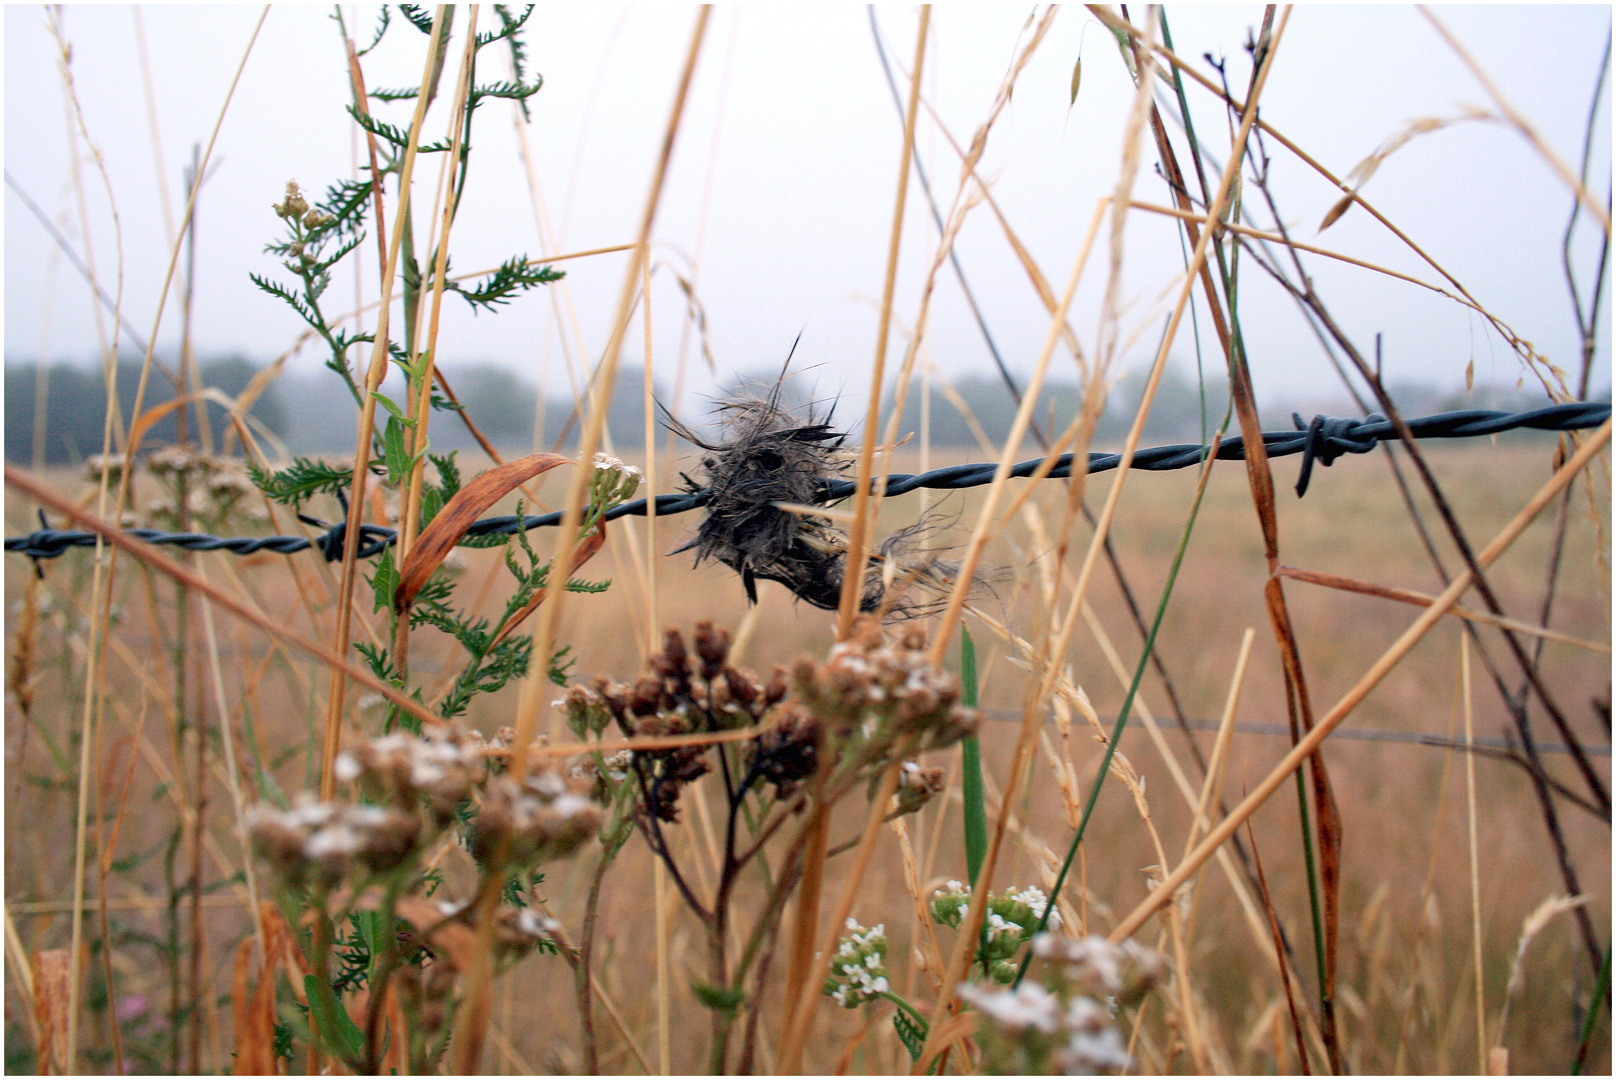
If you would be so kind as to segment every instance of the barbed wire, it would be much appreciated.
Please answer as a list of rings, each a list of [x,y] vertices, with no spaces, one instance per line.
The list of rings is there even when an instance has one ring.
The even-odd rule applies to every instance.
[[[1473,747],[1479,752],[1519,751],[1519,743],[1511,739],[1476,735],[1471,742],[1432,734],[1351,727],[1343,724],[1332,730],[1330,738],[1372,742],[1403,744],[1462,751]],[[1237,722],[1232,726],[1235,734],[1290,738],[1292,729],[1284,723]],[[1006,709],[978,709],[983,719],[994,722],[1020,723],[1024,717],[1021,711]],[[1220,730],[1222,723],[1209,719],[1185,719],[1175,726],[1198,732],[1214,733]],[[1573,749],[1564,742],[1533,742],[1537,753],[1570,754]],[[1582,752],[1595,757],[1611,757],[1611,745],[1581,745]],[[1130,718],[1124,727],[1129,731],[1148,730],[1150,724],[1140,718]],[[1108,732],[1115,728],[1116,714],[1099,714],[1100,725]],[[1044,725],[1055,726],[1056,714],[1051,710],[1044,718]],[[1162,730],[1170,730],[1170,720],[1157,721]]]
[[[1296,488],[1299,497],[1306,493],[1315,463],[1328,466],[1345,454],[1367,454],[1381,442],[1398,439],[1397,426],[1379,413],[1359,419],[1315,416],[1309,424],[1293,413],[1296,430],[1262,433],[1269,458],[1304,455]],[[1610,418],[1610,404],[1573,401],[1515,413],[1485,410],[1454,411],[1405,421],[1415,438],[1469,438],[1515,430],[1569,431],[1596,427]],[[315,538],[287,536],[223,538],[200,533],[173,533],[144,528],[127,529],[125,534],[153,544],[177,546],[191,551],[228,551],[242,555],[265,551],[288,555],[313,548],[333,562],[341,558],[347,522],[332,525],[300,514],[299,519],[327,530]],[[872,480],[872,485],[884,481],[887,497],[920,489],[955,490],[990,484],[999,466],[994,463],[969,463],[916,474],[894,474]],[[31,534],[5,539],[5,550],[38,559],[55,558],[72,547],[94,546],[97,532],[55,530],[45,526]],[[1171,444],[1136,451],[1130,468],[1150,472],[1170,471],[1202,464],[1208,448],[1201,444]],[[541,515],[497,516],[476,521],[465,533],[470,538],[494,537],[561,523],[561,511]],[[658,517],[682,514],[707,505],[709,490],[656,495],[654,501]],[[394,528],[367,524],[360,527],[358,557],[373,558],[397,541]],[[852,496],[858,487],[854,480],[824,480],[817,503],[825,506]],[[1218,460],[1245,460],[1245,441],[1238,435],[1223,439],[1215,449]],[[1114,470],[1122,463],[1120,453],[1089,453],[1087,472],[1093,474]],[[647,515],[651,498],[621,504],[604,514],[605,520]],[[1039,457],[1011,467],[1010,477],[1031,477],[1045,461]],[[1069,478],[1074,455],[1066,454],[1049,471],[1048,478]]]

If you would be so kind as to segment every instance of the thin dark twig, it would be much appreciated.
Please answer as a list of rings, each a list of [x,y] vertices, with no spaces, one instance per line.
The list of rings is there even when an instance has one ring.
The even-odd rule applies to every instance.
[[[1387,410],[1472,574],[1476,586],[1496,616],[1502,613],[1451,511],[1412,436],[1401,434],[1409,426],[1396,412],[1377,373],[1372,372],[1340,328],[1336,326],[1316,294],[1265,183],[1258,184],[1270,208],[1302,283],[1300,287],[1281,274],[1274,276],[1281,285],[1309,306],[1365,379],[1381,405]],[[1564,882],[1573,895],[1580,895],[1580,888],[1549,789],[1535,772],[1531,775]],[[1573,748],[1573,758],[1577,761],[1608,821],[1610,801],[1579,742],[1562,717],[1551,711],[1567,744]],[[1603,958],[1590,917],[1580,908],[1575,915],[1586,948],[1597,973]],[[1515,636],[1505,630],[1505,636],[1546,706],[1550,703]],[[1528,757],[1536,762],[1529,722],[1523,707],[1514,714]]]
[[[1543,748],[1531,736],[1524,694],[1511,692],[1478,627],[1466,621],[1464,629],[1475,647],[1477,656],[1529,748],[1532,760],[1538,763],[1527,771],[1536,779],[1548,778],[1539,756]],[[1392,474],[1419,538],[1441,583],[1445,586],[1452,581],[1397,459],[1395,444],[1388,442],[1383,445]],[[1318,326],[1317,318],[1301,297],[1301,290],[1287,286],[1287,290],[1354,400],[1367,412],[1368,406],[1335,354],[1329,339]],[[1284,272],[1273,260],[1268,241],[1249,242],[1243,239],[1249,252],[1261,268],[1277,280],[1284,280]],[[1563,794],[1567,789],[1553,782],[1549,785],[1539,784],[1535,792],[1544,800],[1550,790]],[[1570,798],[1571,803],[1600,816],[1598,808],[1581,798]],[[1376,370],[1381,370],[1381,340],[1377,334]],[[1545,613],[1539,625],[1546,625],[1549,616]],[[1567,857],[1563,847],[1559,844],[1563,863]],[[1557,837],[1559,833],[1557,824],[1550,829]],[[1544,812],[1553,815],[1552,806]],[[1562,500],[1561,514],[1566,511]]]
[[[711,915],[696,897],[681,873],[667,846],[655,814],[648,811],[639,816],[638,824],[651,849],[664,863],[686,903],[702,922],[711,920]],[[643,766],[637,754],[634,763],[635,771],[641,790],[641,805],[647,807],[654,805]]]

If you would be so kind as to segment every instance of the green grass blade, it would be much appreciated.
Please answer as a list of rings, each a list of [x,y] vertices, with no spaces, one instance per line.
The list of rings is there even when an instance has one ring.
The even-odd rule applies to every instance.
[[[962,740],[962,789],[964,844],[968,874],[974,888],[985,857],[987,846],[987,824],[979,736],[971,735]],[[974,643],[968,631],[961,626],[961,677],[964,705],[970,709],[978,706],[978,689]]]
[[[1611,946],[1606,946],[1603,962],[1590,1005],[1585,1016],[1576,1058],[1571,1069],[1571,1075],[1581,1075],[1586,1061],[1599,1018],[1605,1015],[1604,1001],[1610,986],[1612,961]]]
[[[343,1008],[329,986],[313,973],[305,976],[305,990],[311,1013],[321,1041],[328,1052],[335,1053],[352,1067],[361,1060],[364,1048],[364,1036]]]

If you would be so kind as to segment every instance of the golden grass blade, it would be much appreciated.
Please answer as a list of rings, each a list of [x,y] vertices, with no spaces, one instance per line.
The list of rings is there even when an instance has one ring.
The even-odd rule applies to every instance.
[[[632,306],[649,252],[649,234],[656,217],[690,87],[693,80],[711,9],[703,6],[698,13],[657,164],[639,226],[630,264],[622,285],[612,324],[613,330],[596,374],[593,399],[578,447],[579,461],[592,460],[602,433]],[[569,565],[590,478],[588,470],[580,469],[567,493],[555,559],[557,565]],[[539,680],[529,677],[517,717],[513,770],[520,776],[525,766],[525,756],[537,730],[541,702],[536,689]],[[534,655],[544,667],[553,648],[565,582],[556,577],[549,582],[550,597],[534,635]]]
[[[207,656],[217,711],[228,790],[234,815],[235,831],[240,841],[244,859],[241,869],[250,901],[255,909],[259,900],[257,873],[248,840],[244,818],[246,806],[238,771],[233,728],[233,713],[226,700],[219,645],[212,605],[203,599],[201,605]],[[199,561],[197,570],[199,579],[208,582],[205,566]],[[262,952],[267,948],[255,924],[255,936]],[[200,913],[200,904],[196,904],[195,911]]]
[[[1070,605],[1050,657],[1064,656],[1076,615],[1084,601],[1098,553],[1107,534],[1152,401],[1197,274],[1207,258],[1212,228],[1229,196],[1232,179],[1238,173],[1244,146],[1255,120],[1256,108],[1288,21],[1289,8],[1274,32],[1273,40],[1254,81],[1252,95],[1233,144],[1233,152],[1218,183],[1169,324],[1122,453],[1122,461],[1094,530],[1094,535],[1074,588]],[[1028,695],[1005,797],[1008,806],[1032,748],[1034,722],[1051,691],[1060,666],[1052,659],[1037,691]],[[985,911],[986,890],[979,890],[972,898],[950,961],[944,986],[956,985],[964,970],[965,961]],[[1001,813],[982,870],[990,876],[996,863],[1008,817]],[[936,1056],[936,1019],[941,1016],[947,997],[933,1011],[933,1031],[914,1070],[921,1071]],[[1070,300],[1070,288],[1047,338],[1041,364],[1047,362]],[[1154,72],[1147,63],[1141,73],[1134,115],[1146,101]],[[999,488],[1008,469],[1008,456],[995,477],[994,490]],[[944,626],[952,630],[951,616],[957,621],[958,610],[953,604],[944,616]],[[1115,201],[1127,201],[1130,193],[1120,187]],[[1037,394],[1030,390],[1017,420]],[[1019,438],[1019,430],[1013,430],[1012,442]],[[1122,207],[1113,206],[1113,213],[1120,213]],[[934,662],[939,657],[934,643]],[[1119,253],[1113,251],[1113,264]]]
[[[1363,582],[1322,572],[1282,566],[1275,571],[1278,575],[1325,587],[1385,598],[1416,606],[1428,607],[1436,598],[1421,592]],[[1455,604],[1448,613],[1455,617],[1486,624],[1608,655],[1612,652],[1610,645],[1579,638],[1517,620],[1467,608]]]
[[[887,424],[880,443],[882,458],[881,473],[891,472],[891,451],[897,443],[897,430],[903,415],[915,363],[926,334],[937,277],[953,250],[956,239],[969,211],[987,195],[988,187],[977,178],[975,173],[994,123],[1010,100],[1015,83],[1051,27],[1058,7],[1050,6],[1046,11],[1030,39],[1020,51],[997,91],[988,116],[974,134],[970,149],[963,157],[958,188],[925,276],[919,308],[896,381]],[[916,81],[913,87],[917,100],[911,102],[908,114],[910,151],[912,155],[913,125],[920,84]],[[884,488],[871,493],[870,519],[878,517],[885,492]],[[917,55],[917,72],[922,58]],[[903,211],[900,197],[898,214]],[[883,310],[890,309],[884,301]]]
[[[1486,91],[1500,111],[1546,162],[1582,205],[1601,225],[1607,237],[1611,234],[1610,210],[1598,201],[1536,129],[1507,99],[1496,84],[1470,53],[1428,6],[1420,4],[1419,9]]]
[[[1472,574],[1467,568],[1449,586],[1316,725],[1209,835],[1111,934],[1113,942],[1132,935],[1155,910],[1234,832],[1323,741],[1425,634],[1472,583]],[[1611,440],[1611,420],[1607,420],[1532,498],[1520,512],[1477,557],[1477,566],[1484,569],[1506,550],[1536,516]]]
[[[4,921],[6,968],[22,1004],[36,1048],[39,1044],[40,1032],[37,1022],[38,1017],[35,999],[36,987],[33,968],[16,928],[13,916],[13,908],[23,909],[24,905],[9,905],[5,907]]]
[[[1490,1064],[1501,1060],[1507,1064],[1508,1051],[1503,1042],[1512,1000],[1519,988],[1524,974],[1526,954],[1532,941],[1555,917],[1585,905],[1589,899],[1586,895],[1572,896],[1558,895],[1546,898],[1531,912],[1523,922],[1505,991],[1494,1047],[1489,1058]]]
[[[601,437],[632,307],[649,253],[650,237],[710,15],[710,8],[699,9],[657,164],[612,323],[613,330],[596,374],[593,400],[578,445],[579,461],[591,462]],[[475,1072],[490,1014],[494,906],[488,898],[478,906],[478,947],[475,964],[467,973],[466,994],[452,1046],[451,1068],[460,1073]],[[523,777],[543,704],[541,690],[555,641],[555,633],[566,585],[565,575],[552,575],[545,592],[546,600],[534,638],[533,652],[540,674],[526,678],[517,714],[511,771]],[[554,565],[571,566],[592,470],[580,468],[567,492]]]
[[[814,1009],[823,996],[819,991],[828,972],[838,932],[843,928],[857,898],[881,827],[888,811],[906,753],[906,749],[894,753],[890,764],[883,773],[877,792],[871,800],[864,828],[854,855],[853,867],[844,885],[828,927],[799,991],[795,1014],[789,1014],[791,1021],[780,1055],[782,1069],[789,1073],[800,1073],[803,1048],[811,1025]]]
[[[438,49],[445,35],[443,20],[453,14],[440,4],[435,13],[399,179],[399,202],[394,211],[393,229],[382,270],[379,316],[373,334],[375,343],[365,377],[366,392],[360,409],[338,598],[337,622],[332,653],[342,658],[348,653],[357,563],[358,540],[365,508],[377,391],[387,371],[390,310],[410,200],[420,134],[438,67]],[[334,764],[340,745],[342,717],[346,692],[344,672],[333,669],[328,699],[320,771],[320,798],[329,802],[335,790]],[[311,1050],[311,1068],[316,1064]]]
[[[1020,442],[1025,433],[1056,343],[1060,337],[1079,282],[1086,265],[1108,201],[1102,199],[1097,204],[1068,282],[1059,302],[1041,353],[1003,447],[999,463],[966,549],[954,594],[935,629],[930,659],[933,664],[940,665],[964,610],[970,583],[979,568],[983,551],[992,537],[990,528],[1006,487],[1005,481],[1014,464]]]
[[[655,1006],[657,1029],[657,1053],[658,1071],[663,1075],[671,1074],[670,994],[669,979],[669,950],[668,933],[671,920],[668,908],[667,869],[661,859],[654,861],[654,885],[656,952],[656,986]]]
[[[872,522],[870,482],[872,478],[885,367],[909,178],[911,172],[920,82],[923,71],[932,6],[921,5],[909,99],[906,110],[898,183],[890,234],[877,337],[862,444],[859,457],[853,521],[850,528],[838,616],[837,639],[846,639],[850,633],[862,599],[868,535]],[[781,1061],[788,1071],[796,1072],[791,1054],[784,1053]],[[917,339],[923,328],[917,326],[915,333]],[[790,1010],[787,1015],[796,1016],[799,1010]]]
[[[1280,234],[1226,221],[1220,227],[1241,236],[1293,247],[1298,251],[1303,251],[1365,269],[1419,286],[1448,298],[1461,305],[1484,314],[1479,306],[1466,297],[1455,295],[1447,290],[1415,277],[1366,260],[1357,258],[1344,253],[1286,238]],[[1136,200],[1130,203],[1131,208],[1183,220],[1200,221],[1203,215]]]
[[[1234,729],[1234,725],[1255,634],[1252,628],[1246,627],[1220,720],[1213,751],[1201,793],[1187,838],[1184,855],[1188,854],[1207,821],[1207,810],[1221,795],[1224,769]]]
[[[401,496],[402,512],[398,537],[398,559],[402,563],[409,555],[415,543],[425,465],[424,451],[428,444],[428,430],[431,416],[430,397],[436,369],[437,345],[450,235],[457,206],[453,194],[459,169],[465,126],[464,117],[471,88],[471,78],[477,44],[476,33],[480,4],[469,8],[462,59],[449,125],[451,147],[440,169],[435,210],[441,206],[441,213],[427,248],[434,253],[432,287],[428,295],[418,298],[419,306],[431,305],[425,345],[418,349],[415,341],[404,342],[412,363],[424,355],[426,367],[414,400],[407,404],[408,414],[415,422],[410,439],[410,453],[416,460]],[[407,670],[409,620],[401,620],[396,629],[394,659],[400,670]],[[414,323],[418,331],[422,320],[418,314]]]
[[[1471,900],[1472,946],[1474,969],[1478,1074],[1485,1071],[1487,1064],[1485,993],[1485,975],[1482,962],[1482,926],[1480,904],[1480,885],[1477,804],[1475,778],[1474,723],[1470,662],[1470,639],[1468,634],[1461,633],[1460,675],[1462,690],[1466,745],[1471,751],[1465,754],[1467,838]]]
[[[1547,392],[1557,401],[1569,401],[1574,399],[1565,383],[1565,373],[1536,351],[1530,342],[1520,337],[1509,325],[1475,301],[1468,289],[1400,228],[1360,195],[1355,201],[1417,256],[1451,284],[1471,303],[1539,378]],[[1245,104],[1225,92],[1223,88],[1157,42],[1140,40],[1152,51],[1237,112],[1245,112]],[[1353,194],[1351,187],[1287,137],[1266,122],[1259,119],[1257,127],[1342,192]],[[1115,33],[1137,38],[1138,31],[1103,5],[1090,5],[1087,10]],[[1551,378],[1558,383],[1558,388],[1551,384]]]

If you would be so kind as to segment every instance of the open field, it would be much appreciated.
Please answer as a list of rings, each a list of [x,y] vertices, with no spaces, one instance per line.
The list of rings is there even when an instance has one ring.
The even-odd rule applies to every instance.
[[[8,431],[6,535],[77,522],[112,544],[6,566],[6,1071],[198,1074],[1169,1074],[1610,1072],[1611,628],[1609,9],[1593,8],[811,8],[200,6],[7,8],[7,364],[33,426]],[[976,471],[961,491],[883,494],[879,474],[1206,438],[1220,420],[1250,446],[1306,439],[1312,487],[1298,498],[1299,456],[1035,481]],[[217,537],[303,533],[320,553],[182,551],[133,539],[132,526]],[[1419,414],[1485,405],[1467,439],[1365,447]],[[1265,434],[1285,402],[1354,402],[1317,408],[1393,417]],[[500,533],[487,517],[551,510],[559,527]],[[607,520],[650,493],[701,511]],[[293,438],[351,456],[296,457]]]
[[[1340,996],[1346,1057],[1354,1071],[1464,1071],[1474,1067],[1470,897],[1462,755],[1413,743],[1354,740],[1359,731],[1464,738],[1457,703],[1460,626],[1449,618],[1356,710],[1325,750],[1343,819]],[[107,887],[120,1000],[145,1003],[125,1028],[127,1043],[160,1045],[168,977],[163,942],[177,878],[164,876],[176,791],[154,769],[170,755],[172,589],[135,569],[125,569],[106,680],[111,706],[99,756],[102,798],[125,809]],[[8,725],[7,904],[26,941],[61,939],[71,876],[74,732],[79,710],[87,553],[45,564],[34,650],[42,658],[28,722]],[[1217,466],[1158,644],[1187,717],[1218,717],[1244,628],[1258,631],[1237,722],[1283,726],[1286,716],[1276,646],[1263,625],[1261,546],[1242,473]],[[1286,564],[1433,593],[1439,589],[1381,456],[1349,458],[1317,476],[1306,499],[1281,494],[1280,536]],[[1191,942],[1189,977],[1221,1067],[1243,1072],[1295,1067],[1281,1030],[1280,993],[1223,875],[1204,876]],[[1561,886],[1521,769],[1482,757],[1476,771],[1485,999],[1495,1022],[1523,919]],[[230,699],[248,705],[243,756],[289,792],[314,782],[319,664],[265,653],[263,641],[224,622],[219,647]],[[829,645],[835,621],[768,582],[751,612],[731,572],[672,555],[659,561],[660,624],[687,628],[706,618],[746,636],[742,664],[760,672]],[[1406,605],[1290,582],[1287,587],[1316,711],[1335,699],[1417,613]],[[1533,941],[1508,1022],[1513,1069],[1552,1072],[1575,1048],[1574,1004],[1591,977],[1570,919],[1561,915]],[[628,545],[644,542],[644,522],[612,527],[612,545],[589,569],[615,582],[606,595],[572,598],[558,638],[574,648],[576,676],[631,677],[643,662],[646,611]],[[655,1033],[645,966],[655,951],[650,854],[632,843],[604,881],[598,975],[643,1049]],[[1543,437],[1430,450],[1434,467],[1470,537],[1489,537],[1547,474],[1553,443]],[[572,999],[559,958],[529,958],[500,987],[495,1025],[509,1043],[502,1067],[577,1068]],[[1148,831],[1120,785],[1101,799],[1086,847],[1080,915],[1099,933],[1142,897],[1156,859]],[[1139,602],[1153,605],[1175,544],[1191,473],[1130,476],[1113,537]],[[209,980],[226,994],[235,944],[246,927],[228,796],[217,764],[210,785]],[[1595,528],[1574,513],[1552,628],[1608,645],[1608,590],[1594,556]],[[1308,947],[1306,884],[1294,841],[1296,806],[1280,798],[1256,817],[1256,839],[1277,910],[1299,950]],[[1003,782],[1025,679],[989,628],[967,619],[980,648],[986,720],[981,736],[990,784]],[[1047,760],[1035,761],[1020,841],[1000,864],[999,884],[1050,884],[1042,860],[1070,836]],[[204,557],[210,579],[245,588],[271,617],[308,631],[286,564],[312,581],[313,557],[218,555]],[[1583,740],[1609,746],[1589,701],[1608,698],[1609,655],[1549,642],[1543,668]],[[894,958],[908,955],[915,930],[895,838],[883,835],[854,913],[864,925],[886,924]],[[932,888],[962,874],[957,784],[910,822],[922,880]],[[1187,829],[1186,808],[1146,731],[1130,728],[1120,747],[1139,772],[1154,827],[1171,850]],[[1553,527],[1548,518],[1532,527],[1490,577],[1507,612],[1531,611]],[[1609,908],[1609,845],[1603,826],[1575,810],[1565,816],[1567,840],[1602,935]],[[700,976],[701,927],[671,905],[674,1030],[702,1021],[683,984]],[[1023,532],[991,550],[995,585],[979,606],[998,618],[1026,603],[1024,566],[1038,554]],[[1071,674],[1108,721],[1122,702],[1122,686],[1085,628],[1068,654]],[[1284,748],[1282,737],[1236,733],[1225,788],[1231,795],[1259,779]],[[591,859],[556,864],[540,892],[563,925],[576,926]],[[1131,667],[1140,644],[1111,579],[1094,589],[1097,621]],[[827,1069],[861,1026],[859,1015],[828,1008],[808,1069]],[[1157,717],[1182,768],[1199,782],[1154,672],[1135,707]],[[1092,782],[1100,747],[1080,719],[1067,744],[1050,725],[1045,735],[1075,763],[1082,791]],[[856,1054],[855,1069],[895,1069],[903,1052],[889,1025],[877,1024]],[[1144,1015],[1138,1051],[1145,1068],[1166,1068],[1173,1036],[1154,1009]],[[1474,678],[1477,738],[1501,736],[1508,721],[1491,688]],[[481,699],[469,722],[492,734],[518,707],[515,686]],[[458,661],[446,638],[423,631],[412,663],[423,678]],[[602,1068],[632,1068],[620,1034],[603,1033]],[[7,574],[8,635],[15,636],[26,575]],[[670,551],[694,527],[689,517],[661,521],[657,547]],[[1064,485],[1049,481],[1031,504],[1045,517],[1060,513]],[[207,1044],[228,1046],[228,1009],[207,1009]],[[702,859],[700,814],[688,814],[676,840]],[[898,526],[918,509],[915,494],[888,503],[882,521]],[[480,585],[494,555],[467,551],[465,581]],[[675,1042],[674,1069],[700,1069],[701,1046]],[[973,492],[943,500],[940,510],[971,520]],[[853,835],[863,811],[852,806],[838,816],[834,835]],[[1574,784],[1561,754],[1552,756],[1553,774]],[[8,536],[30,524],[8,506]],[[1088,493],[1097,505],[1112,478],[1100,476]],[[927,763],[958,769],[953,753]],[[1212,733],[1195,735],[1210,754]]]

